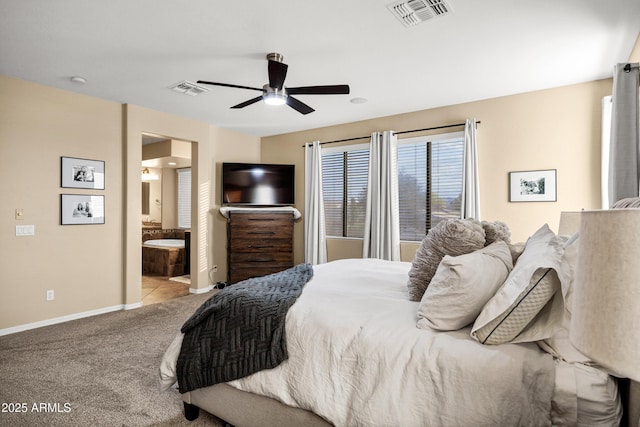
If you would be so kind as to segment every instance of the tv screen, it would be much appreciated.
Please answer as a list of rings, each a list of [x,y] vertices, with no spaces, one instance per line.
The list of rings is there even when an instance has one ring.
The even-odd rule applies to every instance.
[[[295,165],[279,164],[226,163],[222,163],[222,205],[280,206],[293,205],[295,201],[295,190],[294,186],[295,176]]]

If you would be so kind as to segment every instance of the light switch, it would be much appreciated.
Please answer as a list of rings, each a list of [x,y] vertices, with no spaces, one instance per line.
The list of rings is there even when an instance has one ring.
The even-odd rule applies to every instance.
[[[16,236],[33,236],[35,233],[35,226],[33,225],[19,225],[17,226],[16,227]]]
[[[24,210],[19,208],[18,207],[15,211],[15,219],[18,220],[24,220]]]

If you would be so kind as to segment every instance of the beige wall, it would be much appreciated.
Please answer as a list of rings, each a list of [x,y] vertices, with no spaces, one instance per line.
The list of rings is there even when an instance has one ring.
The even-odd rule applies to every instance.
[[[22,324],[118,305],[123,301],[122,273],[123,217],[123,189],[122,104],[115,103],[0,76],[0,272],[0,329]],[[105,190],[64,189],[60,187],[60,156],[105,160]],[[62,193],[105,195],[105,225],[60,225],[60,197]],[[35,225],[35,236],[15,237],[15,225]],[[24,209],[24,220],[15,220],[15,208]],[[55,300],[46,302],[46,290],[54,290]],[[135,215],[140,218],[140,205]],[[136,187],[141,191],[140,181]]]
[[[211,280],[226,280],[226,229],[218,214],[217,165],[224,161],[260,161],[260,138],[219,129],[207,124],[132,105],[124,105],[0,76],[0,207],[0,266],[3,276],[0,286],[0,334],[93,313],[139,306],[141,297],[141,194],[140,175],[143,132],[194,142],[192,146],[193,199],[192,236],[192,286],[196,292],[205,291]],[[106,190],[88,190],[60,189],[60,155],[105,160]],[[105,194],[106,221],[104,225],[60,226],[60,193]],[[15,237],[15,225],[35,225],[35,237]],[[223,268],[216,276],[210,275],[211,266],[215,263]],[[55,290],[55,301],[46,302],[46,290]],[[24,209],[24,220],[15,220],[15,209]]]
[[[640,62],[640,33],[639,33],[631,53],[629,59],[630,62]]]
[[[210,213],[212,220],[214,246],[212,253],[213,257],[212,264],[217,266],[217,272],[211,272],[212,282],[227,281],[227,260],[226,241],[227,237],[226,220],[219,212],[222,198],[221,191],[221,163],[226,162],[240,162],[255,163],[260,162],[260,139],[229,130],[218,128],[214,128],[211,134],[211,139],[215,142],[212,146],[212,161],[211,166],[214,179],[214,185],[212,193],[211,209]]]
[[[601,105],[602,97],[611,93],[612,79],[598,81],[433,109],[265,138],[262,141],[262,160],[267,162],[296,164],[296,193],[297,209],[304,209],[304,154],[301,145],[312,140],[327,141],[368,135],[373,131],[391,130],[401,131],[462,122],[473,117],[481,121],[477,131],[481,200],[481,219],[502,220],[510,226],[513,241],[523,241],[545,222],[557,230],[560,211],[599,208]],[[537,169],[557,169],[557,202],[533,203],[510,203],[508,195],[508,175],[510,171],[536,170]],[[329,259],[361,256],[362,246],[359,240],[333,240],[328,243]],[[296,262],[303,261],[303,230],[301,222],[295,229]],[[417,244],[402,244],[402,259],[410,261],[415,253]]]

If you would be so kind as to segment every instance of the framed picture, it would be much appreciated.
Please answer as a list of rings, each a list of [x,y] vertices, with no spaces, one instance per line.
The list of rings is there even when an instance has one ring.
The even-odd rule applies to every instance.
[[[104,195],[63,194],[61,194],[61,225],[88,224],[105,224],[104,205]]]
[[[517,172],[509,172],[510,194],[509,202],[552,202],[557,200],[556,169],[548,170],[520,171]]]
[[[61,187],[66,188],[99,189],[103,190],[105,187],[105,161],[65,157],[61,157]]]

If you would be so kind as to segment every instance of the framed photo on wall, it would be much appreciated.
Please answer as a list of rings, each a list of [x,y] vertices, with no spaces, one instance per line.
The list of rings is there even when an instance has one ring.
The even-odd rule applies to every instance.
[[[92,224],[105,224],[104,195],[62,194],[61,195],[61,225]]]
[[[552,202],[557,201],[557,196],[556,169],[550,169],[548,170],[518,171],[509,173],[509,179],[510,193],[509,202]]]
[[[61,187],[66,188],[98,189],[105,190],[105,161],[66,157],[61,157]]]

